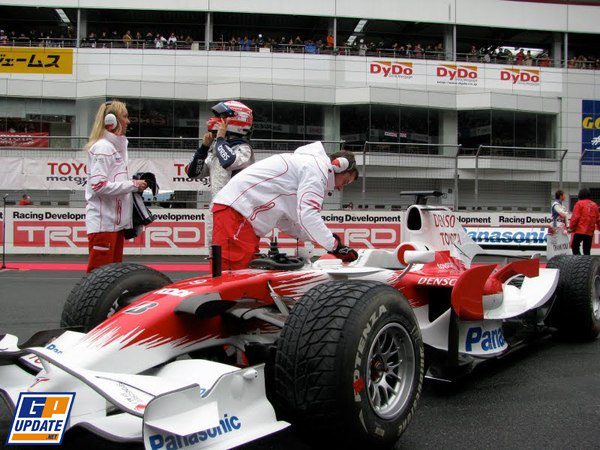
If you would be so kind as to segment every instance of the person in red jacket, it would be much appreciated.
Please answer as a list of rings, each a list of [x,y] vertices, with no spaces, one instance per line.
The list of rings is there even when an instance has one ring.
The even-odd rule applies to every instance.
[[[583,244],[583,255],[590,255],[592,240],[596,228],[600,228],[600,218],[597,204],[590,199],[591,194],[589,189],[583,187],[578,194],[578,200],[574,207],[571,219],[569,223],[569,232],[574,233],[571,246],[574,255],[580,255],[580,245]]]

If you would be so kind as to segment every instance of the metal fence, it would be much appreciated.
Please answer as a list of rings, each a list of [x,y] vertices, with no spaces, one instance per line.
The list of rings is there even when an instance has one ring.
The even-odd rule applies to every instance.
[[[463,148],[459,145],[367,141],[362,144],[349,145],[342,141],[323,141],[328,154],[343,148],[354,150],[362,180],[347,187],[344,192],[327,199],[327,204],[338,207],[351,203],[365,209],[396,209],[407,206],[412,199],[401,199],[398,194],[404,190],[442,190],[447,196],[437,201],[458,210],[509,209],[541,210],[547,208],[547,199],[551,197],[551,184],[563,185],[567,150],[554,148],[484,146],[474,149]],[[130,158],[189,160],[200,142],[198,138],[133,137],[129,139]],[[4,157],[43,158],[81,158],[81,152],[88,137],[48,136],[48,148],[0,147],[0,166]],[[587,156],[595,150],[586,150],[577,161],[570,159],[569,182],[574,188],[577,181],[576,168],[579,172],[579,186],[599,181],[600,154],[596,165],[590,165]],[[302,140],[254,139],[252,143],[258,160],[280,152],[289,152],[312,141]],[[36,204],[63,206],[83,203],[83,191],[36,191],[31,193]],[[207,192],[177,191],[172,199],[163,199],[160,206],[201,207],[211,202]],[[17,202],[22,192],[7,191],[10,195],[10,201]]]
[[[359,45],[330,47],[324,44],[318,45],[311,43],[268,43],[262,44],[225,41],[210,41],[206,47],[206,42],[188,40],[157,44],[154,40],[138,39],[132,39],[128,42],[121,39],[83,38],[79,40],[72,38],[45,38],[31,39],[25,37],[14,39],[8,39],[0,43],[0,47],[88,48],[107,49],[123,49],[146,50],[168,49],[173,50],[195,50],[287,53],[376,57],[422,60],[439,60],[528,66],[539,67],[562,67],[571,69],[600,70],[600,58],[588,59],[583,57],[567,59],[552,59],[545,53],[534,56],[530,59],[517,59],[516,53],[496,52],[457,53],[453,56],[451,52],[429,49],[415,50],[407,49],[402,46],[391,48],[367,46],[363,47]]]

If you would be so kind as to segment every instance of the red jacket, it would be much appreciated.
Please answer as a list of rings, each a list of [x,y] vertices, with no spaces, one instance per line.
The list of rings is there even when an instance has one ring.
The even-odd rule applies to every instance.
[[[571,219],[569,221],[569,228],[573,233],[578,234],[593,235],[596,228],[600,228],[600,218],[597,204],[593,201],[588,199],[584,199],[578,201],[575,205]]]

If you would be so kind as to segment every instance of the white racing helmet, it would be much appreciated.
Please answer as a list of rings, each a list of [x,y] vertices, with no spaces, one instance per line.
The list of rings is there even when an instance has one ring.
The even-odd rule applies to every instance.
[[[229,118],[227,132],[235,133],[244,136],[248,135],[252,131],[253,121],[253,114],[252,109],[239,101],[229,100],[230,101],[221,102],[215,105],[211,108],[216,117],[223,118]]]

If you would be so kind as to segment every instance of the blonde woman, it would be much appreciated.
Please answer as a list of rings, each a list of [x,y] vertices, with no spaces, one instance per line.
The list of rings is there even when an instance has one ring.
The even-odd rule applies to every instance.
[[[88,154],[86,196],[86,229],[88,237],[89,255],[87,273],[103,265],[122,261],[124,238],[124,230],[132,227],[132,192],[141,192],[147,188],[146,181],[129,179],[128,170],[128,155],[127,150],[128,142],[125,136],[129,120],[126,105],[122,102],[114,100],[103,103],[99,108],[86,148]]]

